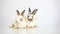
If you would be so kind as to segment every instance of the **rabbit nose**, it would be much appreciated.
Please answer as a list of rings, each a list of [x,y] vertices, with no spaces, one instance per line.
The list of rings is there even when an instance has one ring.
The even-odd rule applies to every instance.
[[[32,19],[28,19],[28,21],[34,21]]]

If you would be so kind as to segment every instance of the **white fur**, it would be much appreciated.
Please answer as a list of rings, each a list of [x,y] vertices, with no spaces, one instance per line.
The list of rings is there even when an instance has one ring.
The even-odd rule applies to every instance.
[[[16,25],[12,28],[20,27],[18,28],[22,28],[26,27],[26,22],[24,18],[22,17],[24,16],[17,16],[13,24]],[[21,17],[23,20],[24,21],[20,21]],[[18,21],[18,23],[15,22]],[[12,25],[11,24],[11,26],[12,26]]]
[[[18,21],[20,29],[21,28],[26,27],[26,23],[24,18],[22,17],[24,16],[18,16],[16,20]],[[24,21],[20,21],[21,17],[23,20]]]

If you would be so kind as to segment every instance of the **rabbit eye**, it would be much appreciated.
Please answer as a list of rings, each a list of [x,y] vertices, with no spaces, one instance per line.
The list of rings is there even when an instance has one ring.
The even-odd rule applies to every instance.
[[[22,17],[20,20],[21,21],[23,21]]]
[[[29,18],[29,17],[30,16],[26,17]]]
[[[18,23],[18,21],[15,22]]]

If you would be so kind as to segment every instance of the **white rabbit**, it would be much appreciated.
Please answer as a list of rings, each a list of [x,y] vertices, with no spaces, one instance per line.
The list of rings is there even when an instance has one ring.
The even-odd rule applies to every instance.
[[[14,22],[10,27],[16,29],[24,29],[26,26],[25,17],[24,19],[24,14],[25,10],[23,10],[21,14],[20,14],[18,10],[16,10],[17,12],[17,16]]]
[[[33,28],[37,27],[36,21],[34,17],[35,13],[36,15],[37,9],[34,9],[31,13],[31,9],[29,7],[28,17],[27,15],[26,22],[26,27],[29,28]]]

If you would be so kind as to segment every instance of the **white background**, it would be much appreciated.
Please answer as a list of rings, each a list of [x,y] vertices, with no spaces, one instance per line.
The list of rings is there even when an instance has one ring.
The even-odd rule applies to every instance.
[[[37,17],[37,19],[39,27],[36,31],[35,33],[34,31],[30,33],[34,34],[32,33],[39,34],[60,34],[59,32],[60,30],[60,16],[59,18],[60,13],[59,15],[60,11],[59,13],[60,8],[59,3],[60,5],[59,0],[0,0],[0,34],[13,34],[15,32],[9,30],[11,29],[8,29],[8,24],[9,26],[11,22],[12,24],[13,19],[14,20],[16,16],[16,11],[17,9],[21,11],[25,9],[27,13],[28,9],[29,6],[32,10],[36,8],[38,9],[38,10],[35,16]],[[22,31],[21,34],[24,34]]]

